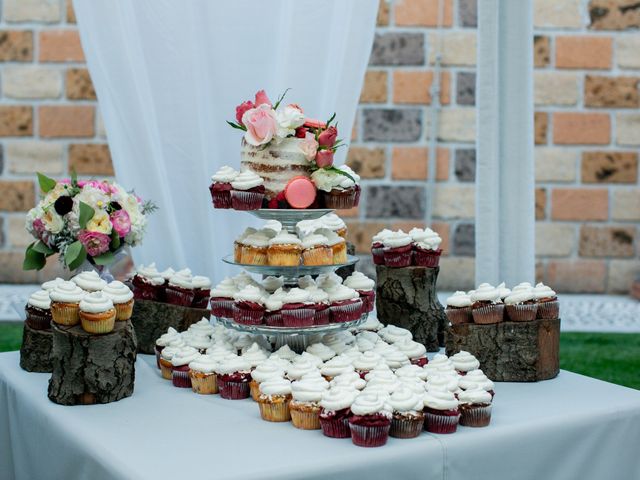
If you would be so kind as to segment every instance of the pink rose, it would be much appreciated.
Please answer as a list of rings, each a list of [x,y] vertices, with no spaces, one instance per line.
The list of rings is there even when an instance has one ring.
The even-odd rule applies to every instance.
[[[236,107],[236,119],[238,124],[242,125],[242,118],[245,112],[253,108],[255,108],[255,104],[251,101],[249,100],[242,103]]]
[[[295,129],[295,137],[298,138],[304,139],[305,138],[308,131],[308,129],[302,126]]]
[[[332,150],[319,150],[316,156],[316,163],[319,168],[324,168],[329,167],[333,165],[334,153]]]
[[[112,213],[110,217],[113,228],[117,233],[120,238],[125,237],[131,230],[131,223],[129,215],[126,210],[121,209]]]
[[[258,146],[266,144],[270,142],[276,134],[278,127],[275,111],[267,104],[262,104],[255,108],[251,109],[245,112],[242,118],[242,122],[247,129],[244,137],[247,143],[254,146]]]
[[[99,232],[91,232],[83,229],[78,236],[78,240],[82,243],[89,256],[95,257],[109,250],[110,236]]]
[[[318,138],[318,141],[321,146],[329,147],[333,147],[336,141],[338,132],[334,126],[331,126],[321,133]]]
[[[306,159],[310,162],[312,162],[316,156],[319,145],[315,139],[313,135],[307,135],[305,139],[301,142],[299,147],[305,156]]]
[[[255,98],[255,106],[258,107],[261,105],[266,104],[270,107],[272,107],[272,104],[265,91],[266,90],[261,90],[256,93]]]

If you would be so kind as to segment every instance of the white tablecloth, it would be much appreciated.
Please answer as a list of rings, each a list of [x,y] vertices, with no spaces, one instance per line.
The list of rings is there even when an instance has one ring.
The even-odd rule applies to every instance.
[[[354,447],[349,439],[339,440],[325,437],[318,431],[300,431],[287,424],[261,422],[257,405],[250,400],[230,401],[214,396],[200,396],[162,380],[149,355],[138,357],[134,396],[108,405],[65,407],[49,402],[46,393],[49,374],[26,373],[18,367],[18,352],[0,354],[0,478],[5,479],[166,479],[173,478],[188,479],[321,479],[339,475],[341,479],[490,479],[573,479],[640,478],[640,392],[564,371],[554,380],[533,384],[497,383],[492,423],[485,429],[460,428],[454,435],[422,434],[419,438],[408,440],[391,439],[383,448],[369,449]]]

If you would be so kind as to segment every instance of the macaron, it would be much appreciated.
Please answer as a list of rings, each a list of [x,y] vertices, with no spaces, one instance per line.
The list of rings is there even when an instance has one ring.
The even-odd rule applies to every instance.
[[[312,181],[308,178],[303,176],[295,176],[287,184],[284,191],[285,198],[291,207],[298,209],[303,209],[308,207],[315,201],[316,195],[316,188]]]

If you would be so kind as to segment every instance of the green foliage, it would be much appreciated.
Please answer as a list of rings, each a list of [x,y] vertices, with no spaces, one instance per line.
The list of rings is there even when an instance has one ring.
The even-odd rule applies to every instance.
[[[81,201],[79,204],[79,225],[81,229],[85,228],[87,223],[92,219],[95,213],[94,209],[89,205]]]
[[[64,262],[70,270],[74,270],[78,268],[82,263],[86,259],[87,253],[84,247],[80,241],[76,241],[67,246],[65,251],[64,258]]]
[[[237,129],[244,131],[246,131],[246,127],[237,123],[229,121],[226,121],[226,123],[230,125],[232,128]]]
[[[42,242],[34,242],[28,246],[25,252],[25,257],[23,263],[23,270],[40,270],[45,266],[46,262],[46,255],[43,253],[36,250],[35,247],[36,244]]]
[[[111,251],[115,251],[120,247],[121,243],[120,238],[118,234],[115,229],[112,229],[110,246],[109,247]]]
[[[57,182],[53,179],[37,171],[37,175],[40,188],[43,193],[47,193],[53,189],[54,188],[55,188]]]
[[[97,265],[109,265],[113,262],[115,257],[113,253],[109,251],[106,252],[96,257],[93,257],[93,262]]]

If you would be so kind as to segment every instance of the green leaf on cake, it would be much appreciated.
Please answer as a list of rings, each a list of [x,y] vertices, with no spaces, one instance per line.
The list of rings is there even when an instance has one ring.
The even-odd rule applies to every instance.
[[[44,175],[39,172],[37,172],[37,176],[40,188],[43,193],[47,193],[53,189],[54,188],[55,188],[57,182],[53,179]]]
[[[46,256],[52,255],[55,251],[49,247],[43,242],[39,240],[33,244],[32,245],[33,250]]]
[[[79,205],[79,225],[81,229],[84,229],[89,221],[93,218],[95,212],[93,208],[89,205],[81,201]]]
[[[74,270],[78,268],[82,263],[86,259],[87,253],[84,247],[79,240],[70,244],[66,249],[64,257],[64,261],[70,270]]]
[[[115,257],[113,253],[109,251],[98,256],[94,257],[93,258],[94,263],[97,265],[109,265],[114,262]]]
[[[335,167],[331,166],[332,167],[326,167],[325,170],[332,171],[335,173],[342,175],[348,178],[355,183],[357,183],[355,179],[349,174]]]
[[[42,253],[39,252],[34,249],[35,242],[28,246],[25,252],[25,257],[23,263],[23,270],[40,270],[45,266],[46,262],[46,256]]]

